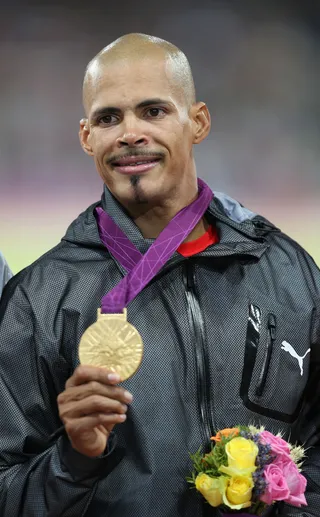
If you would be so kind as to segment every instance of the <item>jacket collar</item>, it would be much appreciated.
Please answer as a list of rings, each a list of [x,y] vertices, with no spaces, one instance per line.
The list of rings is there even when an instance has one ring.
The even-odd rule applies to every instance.
[[[236,201],[224,194],[220,193],[215,193],[212,201],[205,215],[210,222],[217,227],[219,234],[220,242],[197,255],[197,257],[217,257],[245,256],[259,258],[265,253],[269,246],[266,238],[267,234],[273,231],[278,231],[273,225],[260,216],[243,207]],[[153,239],[145,239],[138,228],[124,208],[114,197],[105,186],[101,201],[102,208],[109,214],[140,252],[144,254],[155,240]],[[171,266],[186,259],[176,252],[163,269]],[[121,271],[125,274],[125,270],[118,262],[117,264]]]

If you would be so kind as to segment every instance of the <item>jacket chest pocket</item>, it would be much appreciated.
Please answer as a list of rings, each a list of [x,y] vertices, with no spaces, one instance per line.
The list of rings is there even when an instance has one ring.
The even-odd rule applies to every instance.
[[[247,408],[260,414],[285,422],[293,422],[298,416],[308,378],[311,350],[310,346],[311,324],[311,313],[290,313],[286,307],[274,306],[262,310],[258,304],[251,303],[249,307],[243,372],[240,393],[242,399]]]

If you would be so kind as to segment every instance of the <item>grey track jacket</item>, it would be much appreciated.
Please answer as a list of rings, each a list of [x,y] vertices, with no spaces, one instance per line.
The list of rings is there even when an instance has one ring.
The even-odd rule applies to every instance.
[[[73,450],[64,434],[48,439],[60,426],[56,399],[78,363],[77,347],[82,333],[95,319],[102,296],[121,280],[125,271],[101,244],[93,212],[95,205],[91,206],[72,223],[61,243],[8,282],[0,306],[0,516],[5,517],[185,517],[219,516],[218,511],[204,504],[199,494],[189,488],[185,480],[191,469],[189,454],[208,444],[209,438],[215,430],[239,424],[262,424],[272,432],[282,431],[286,438],[309,447],[304,472],[308,479],[308,508],[278,507],[272,515],[308,517],[320,516],[320,409],[319,396],[320,374],[320,272],[308,254],[271,224],[224,195],[217,192],[205,216],[218,228],[221,242],[188,259],[176,253],[128,307],[128,320],[139,329],[144,342],[144,357],[138,373],[122,384],[134,395],[126,423],[116,426],[106,456],[93,459],[85,457]],[[152,241],[143,239],[138,229],[106,189],[101,203],[141,252],[145,252]],[[281,346],[284,340],[291,345],[300,361]]]

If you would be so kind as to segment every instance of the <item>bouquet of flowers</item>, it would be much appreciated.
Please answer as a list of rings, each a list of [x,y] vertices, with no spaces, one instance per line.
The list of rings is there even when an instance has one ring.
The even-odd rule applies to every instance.
[[[191,456],[194,469],[188,480],[202,495],[212,507],[218,507],[222,512],[229,513],[234,511],[239,517],[239,510],[245,510],[245,515],[261,515],[277,501],[283,501],[297,507],[307,504],[304,494],[306,487],[306,479],[300,472],[303,459],[305,455],[304,449],[299,446],[294,446],[282,439],[280,434],[274,435],[263,428],[259,429],[253,426],[239,426],[222,430],[210,439],[214,442],[210,452],[204,455],[199,451]]]

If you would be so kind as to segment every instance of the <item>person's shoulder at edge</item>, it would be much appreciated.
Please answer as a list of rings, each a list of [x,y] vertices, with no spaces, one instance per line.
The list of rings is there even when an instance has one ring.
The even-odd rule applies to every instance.
[[[13,275],[12,272],[1,251],[0,252],[0,297],[4,287],[9,280]]]
[[[101,201],[98,201],[89,206],[72,221],[67,228],[65,234],[58,243],[39,257],[33,262],[22,269],[17,274],[13,275],[8,266],[8,276],[2,287],[6,284],[5,294],[3,292],[2,302],[9,300],[16,290],[18,286],[24,290],[29,291],[28,287],[35,282],[39,284],[38,287],[46,288],[43,273],[45,272],[52,277],[52,271],[54,268],[55,276],[55,280],[59,270],[65,278],[66,272],[58,265],[69,260],[72,261],[72,257],[78,255],[77,247],[82,246],[88,249],[96,247],[96,235],[92,236],[92,232],[99,234],[97,229],[93,228],[94,222],[94,217],[93,213],[94,209]],[[2,266],[7,263],[0,251],[0,287],[1,285]],[[72,247],[74,252],[69,253]],[[85,237],[86,233],[89,235],[87,239]]]

